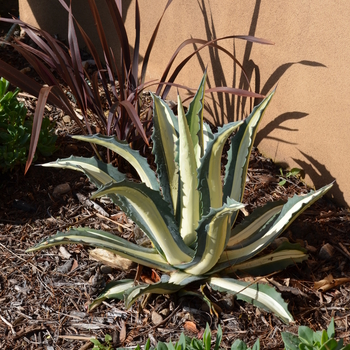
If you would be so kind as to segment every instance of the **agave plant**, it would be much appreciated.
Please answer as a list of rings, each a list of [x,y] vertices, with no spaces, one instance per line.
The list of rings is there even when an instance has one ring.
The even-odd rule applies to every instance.
[[[292,321],[292,316],[281,296],[271,287],[265,284],[252,284],[224,276],[241,271],[263,274],[278,270],[307,258],[306,251],[299,246],[287,243],[267,255],[258,254],[289,226],[297,216],[324,194],[332,185],[327,186],[303,196],[295,196],[286,202],[271,203],[257,209],[240,223],[235,225],[238,212],[244,206],[241,202],[245,185],[248,162],[259,122],[274,93],[270,93],[253,111],[247,119],[226,124],[214,134],[203,119],[204,92],[206,76],[205,73],[198,90],[185,115],[180,97],[178,97],[178,117],[172,111],[162,99],[153,94],[153,152],[157,166],[157,176],[143,157],[126,143],[105,135],[77,136],[73,138],[104,146],[124,157],[135,169],[139,175],[141,182],[130,181],[113,166],[92,158],[72,157],[45,164],[50,167],[69,168],[84,172],[99,189],[91,197],[109,196],[144,232],[152,243],[152,248],[142,247],[107,232],[85,228],[74,228],[65,233],[61,232],[43,241],[27,251],[35,251],[62,244],[78,243],[106,249],[143,265],[160,270],[163,274],[159,283],[134,285],[130,280],[111,283],[90,308],[95,308],[104,298],[121,297],[124,293],[127,308],[144,293],[174,293],[193,283],[210,285],[212,289],[232,293],[239,299],[245,300],[273,312],[286,322]],[[224,145],[230,136],[231,140],[223,186],[221,175],[221,158]]]

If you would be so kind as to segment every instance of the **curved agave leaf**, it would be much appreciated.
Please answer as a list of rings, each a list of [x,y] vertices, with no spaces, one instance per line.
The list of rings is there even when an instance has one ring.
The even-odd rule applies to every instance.
[[[155,161],[157,165],[157,171],[159,180],[165,200],[171,204],[175,213],[177,207],[178,187],[179,176],[178,173],[178,165],[176,159],[176,143],[178,139],[178,122],[172,111],[167,104],[156,95],[152,94],[153,102],[153,125],[154,125],[152,137],[153,143],[153,147],[152,152],[155,156]]]
[[[111,136],[107,136],[100,134],[93,135],[89,135],[85,136],[81,135],[76,135],[72,136],[72,138],[103,146],[113,151],[118,154],[130,163],[135,169],[139,175],[142,181],[150,188],[155,190],[159,190],[159,184],[156,177],[154,172],[147,163],[147,159],[141,156],[138,151],[131,149],[127,142],[123,141],[119,141],[116,137]]]
[[[76,229],[72,229],[67,232],[59,232],[54,236],[45,239],[33,247],[29,248],[26,252],[31,252],[49,248],[53,246],[67,244],[82,244],[105,249],[143,265],[153,268],[157,268],[163,271],[171,271],[173,269],[155,249],[143,247],[139,246],[124,239],[104,231],[85,228],[78,228]]]
[[[151,293],[160,294],[171,294],[176,292],[183,288],[183,286],[169,283],[169,276],[163,274],[160,281],[156,283],[152,284],[144,285],[139,285],[129,290],[126,294],[125,305],[127,309],[141,296],[145,294]]]
[[[192,275],[182,271],[177,270],[173,272],[172,271],[169,281],[169,283],[171,283],[183,286],[200,280],[205,279],[208,277],[206,276],[196,275]]]
[[[218,261],[224,250],[230,235],[230,218],[233,212],[238,210],[244,206],[243,204],[230,199],[228,199],[228,203],[218,209],[211,209],[210,213],[202,218],[196,231],[198,236],[197,241],[197,246],[194,258],[189,264],[184,264],[177,267],[185,270],[186,273],[196,275],[200,275],[204,274],[212,268]]]
[[[181,236],[186,244],[189,245],[193,243],[196,239],[196,230],[200,217],[200,203],[197,178],[197,167],[196,156],[188,124],[184,112],[180,97],[178,95],[178,112],[179,134],[179,175],[180,179],[179,186],[179,196],[178,200],[179,210],[179,223]]]
[[[258,126],[265,110],[271,100],[275,90],[274,90],[257,106],[253,110],[251,114],[247,117],[237,133],[233,136],[228,154],[228,161],[225,170],[225,174],[223,190],[223,200],[229,197],[237,201],[242,201],[244,191],[249,159],[257,131]],[[237,214],[234,214],[232,220],[232,226],[237,217]]]
[[[132,279],[124,279],[126,280],[113,281],[109,282],[104,289],[100,295],[89,305],[88,309],[89,313],[91,311],[101,304],[104,300],[109,299],[117,299],[122,300],[124,297],[124,293],[131,288],[134,287],[134,280]]]
[[[220,272],[221,275],[228,275],[232,273],[242,272],[251,275],[256,276],[261,275],[265,275],[269,274],[273,272],[279,271],[291,265],[294,265],[307,259],[309,254],[306,254],[306,250],[302,248],[299,244],[293,244],[286,242],[277,249],[274,252],[260,257],[254,258],[239,264],[234,264]],[[220,271],[220,264],[217,264],[211,272],[211,273],[215,273]]]
[[[207,280],[208,282],[213,289],[221,292],[224,291],[234,295],[239,299],[246,301],[256,306],[264,309],[270,312],[272,312],[280,318],[286,323],[293,321],[293,317],[288,310],[287,305],[284,301],[279,293],[273,288],[265,284],[249,284],[249,283],[229,278],[221,278],[213,277]]]
[[[221,167],[221,157],[223,148],[226,141],[233,131],[237,129],[244,121],[238,121],[236,122],[229,123],[220,128],[216,134],[214,134],[214,139],[209,142],[205,150],[204,155],[201,160],[201,164],[198,170],[198,182],[203,208],[203,215],[209,214],[210,208],[219,208],[223,205],[222,196]]]
[[[235,226],[231,231],[231,237],[228,242],[228,247],[234,246],[245,240],[259,230],[269,223],[271,219],[281,212],[282,208],[285,203],[284,201],[278,201],[274,202],[270,202],[261,207],[259,207],[256,209],[238,225]]]
[[[65,168],[79,171],[84,172],[87,170],[86,174],[91,182],[92,182],[98,187],[102,185],[111,182],[118,182],[123,180],[127,177],[125,175],[118,171],[118,169],[111,164],[105,163],[93,157],[92,158],[78,157],[71,156],[71,157],[63,159],[57,159],[56,161],[43,164],[39,165],[45,167]]]
[[[200,165],[200,159],[204,154],[203,123],[204,97],[205,86],[207,74],[205,70],[199,87],[194,97],[189,106],[186,116],[190,132],[194,150],[196,159],[197,167],[201,166]]]
[[[316,191],[312,191],[308,194],[303,196],[295,196],[289,199],[282,209],[279,215],[275,215],[272,221],[270,220],[269,224],[262,227],[260,230],[256,231],[245,240],[240,242],[233,246],[227,246],[226,250],[218,262],[218,264],[227,264],[225,267],[243,262],[249,259],[260,252],[267,246],[285,230],[298,216],[318,199],[326,193],[332,186],[332,183]]]
[[[126,207],[120,206],[137,224],[142,223],[147,226],[142,228],[160,254],[162,254],[171,265],[175,265],[191,261],[193,252],[184,242],[180,236],[177,223],[175,221],[168,204],[162,197],[160,193],[149,188],[144,184],[127,181],[123,181],[118,183],[112,183],[105,186],[93,194],[92,198],[94,198],[114,193],[127,199]]]

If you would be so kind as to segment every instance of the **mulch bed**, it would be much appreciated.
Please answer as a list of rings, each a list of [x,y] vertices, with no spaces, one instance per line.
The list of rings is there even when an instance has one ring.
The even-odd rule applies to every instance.
[[[92,346],[91,337],[102,339],[108,332],[112,337],[114,346],[132,346],[144,344],[149,336],[154,346],[157,341],[177,340],[182,331],[188,336],[201,337],[208,322],[215,335],[218,323],[223,328],[223,348],[229,348],[236,338],[240,338],[251,346],[259,337],[262,349],[283,349],[281,331],[297,332],[298,325],[306,325],[315,330],[327,328],[332,316],[335,320],[337,337],[345,338],[345,344],[350,343],[349,319],[350,283],[340,279],[350,277],[350,214],[348,210],[337,206],[326,198],[321,199],[297,219],[284,234],[292,242],[299,242],[309,249],[309,260],[263,279],[274,286],[288,303],[295,320],[294,324],[286,325],[274,316],[245,303],[206,288],[206,293],[221,310],[219,320],[196,298],[151,295],[143,307],[139,302],[126,311],[122,302],[109,300],[88,314],[87,306],[109,280],[135,277],[136,267],[127,271],[113,269],[89,258],[89,249],[80,245],[53,248],[33,254],[28,254],[24,251],[44,238],[71,227],[84,226],[105,230],[132,239],[134,235],[134,226],[110,203],[97,201],[109,216],[105,216],[78,198],[80,194],[87,197],[95,190],[81,173],[66,170],[32,166],[27,175],[23,176],[23,168],[0,176],[0,349],[87,349]],[[310,191],[298,177],[290,177],[285,186],[279,186],[280,172],[277,166],[254,149],[250,162],[244,203],[248,212],[268,201],[282,199]],[[63,121],[61,111],[48,105],[47,114],[57,123],[58,151],[49,159],[38,159],[40,163],[74,155],[93,156],[89,147],[66,137],[70,133],[78,133],[74,125]],[[10,60],[21,69],[24,63],[10,48],[0,49],[0,58]],[[35,100],[23,94],[22,98],[30,110],[34,108]],[[324,291],[316,283],[323,280],[334,288]],[[64,184],[67,190],[57,193],[57,186]],[[144,273],[151,272],[144,268]]]

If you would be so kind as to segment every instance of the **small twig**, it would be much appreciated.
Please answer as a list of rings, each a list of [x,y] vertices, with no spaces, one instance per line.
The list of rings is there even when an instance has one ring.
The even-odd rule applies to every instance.
[[[52,297],[54,297],[54,295],[47,285],[43,282],[40,275],[38,274],[37,273],[37,277],[39,281],[42,285],[48,292],[51,296]]]
[[[92,335],[92,336],[88,337],[90,336],[71,335],[59,335],[58,338],[66,339],[75,340],[89,341],[91,338],[96,339],[96,337]]]
[[[127,230],[132,231],[131,228],[116,221],[106,217],[98,213],[95,213],[95,215],[103,219],[113,223]]]
[[[16,333],[12,324],[8,321],[2,316],[0,315],[1,320],[8,326],[9,326],[13,335],[16,335]]]
[[[319,309],[319,310],[323,311],[334,310],[338,310],[345,311],[345,308],[343,307],[323,307]]]
[[[347,248],[341,243],[339,243],[339,245],[342,249],[348,258],[350,259],[350,254]]]
[[[27,260],[22,258],[18,255],[13,252],[1,243],[0,242],[0,246],[7,250],[9,252],[13,255],[17,257],[19,259],[27,263],[36,269],[40,270],[43,274],[45,272],[42,269],[28,261],[29,259]]]

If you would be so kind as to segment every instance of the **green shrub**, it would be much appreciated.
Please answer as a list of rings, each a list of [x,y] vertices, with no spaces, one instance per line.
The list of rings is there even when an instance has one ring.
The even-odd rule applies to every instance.
[[[19,91],[18,87],[15,91],[8,91],[10,83],[2,77],[0,80],[0,169],[4,172],[12,170],[15,166],[25,164],[29,148],[30,138],[33,121],[33,117],[27,117],[27,110],[22,103],[18,102],[17,95]],[[55,150],[55,142],[58,137],[51,132],[52,126],[48,118],[43,119],[39,138],[38,151],[45,156],[51,155]]]

